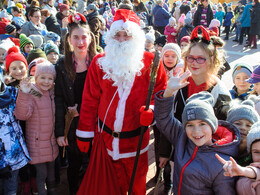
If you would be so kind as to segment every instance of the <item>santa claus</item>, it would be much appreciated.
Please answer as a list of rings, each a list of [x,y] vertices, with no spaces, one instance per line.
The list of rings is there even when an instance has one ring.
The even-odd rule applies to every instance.
[[[151,110],[145,111],[139,111],[142,106],[145,105],[148,91],[150,76],[150,66],[154,57],[153,53],[144,52],[145,38],[144,32],[140,28],[139,18],[132,10],[119,9],[116,13],[111,28],[106,37],[106,42],[105,53],[97,55],[93,60],[90,66],[85,84],[82,100],[82,103],[78,128],[76,134],[78,138],[78,147],[83,152],[87,152],[91,141],[94,137],[96,132],[101,130],[106,149],[109,157],[116,171],[116,177],[121,194],[126,194],[128,189],[133,168],[140,133],[141,125],[146,126],[152,124],[153,116]],[[148,159],[149,131],[145,131],[143,140],[132,194],[140,194],[144,195],[146,192],[146,176],[148,169]],[[166,87],[166,75],[163,67],[160,63],[154,90],[154,94]]]

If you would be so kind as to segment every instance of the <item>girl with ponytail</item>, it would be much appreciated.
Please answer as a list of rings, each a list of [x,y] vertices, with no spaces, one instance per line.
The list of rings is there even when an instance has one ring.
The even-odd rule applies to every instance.
[[[76,130],[78,122],[81,104],[81,100],[86,76],[90,64],[93,58],[96,54],[96,48],[94,36],[91,32],[84,16],[79,13],[69,16],[68,32],[65,37],[64,46],[64,57],[59,59],[56,65],[56,69],[57,75],[55,85],[55,102],[56,106],[55,127],[55,134],[57,138],[58,145],[63,147],[67,146],[69,165],[67,176],[70,190],[70,194],[76,194],[79,182],[79,172],[83,162],[83,155],[78,149],[76,141]],[[68,119],[72,119],[72,121]]]

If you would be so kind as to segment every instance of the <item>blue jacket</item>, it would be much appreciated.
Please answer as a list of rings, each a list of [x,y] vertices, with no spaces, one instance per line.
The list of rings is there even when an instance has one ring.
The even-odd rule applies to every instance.
[[[237,156],[240,142],[240,134],[237,128],[225,121],[219,121],[219,125],[226,127],[235,134],[233,142],[221,145],[214,144],[209,146],[202,146],[198,147],[188,138],[182,123],[173,116],[174,97],[164,98],[160,98],[162,92],[158,92],[155,97],[155,107],[154,114],[158,129],[160,130],[174,146],[174,169],[173,184],[174,194],[178,194],[179,189],[181,195],[196,195],[200,194],[207,195],[221,195],[225,194],[232,195],[236,195],[235,186],[235,178],[227,177],[223,175],[224,171],[223,166],[215,157],[216,153],[226,160],[229,160],[229,156]],[[181,176],[183,180],[180,180]]]
[[[225,17],[225,12],[223,11],[218,12],[218,10],[215,14],[215,19],[219,20],[220,22],[220,26],[222,26],[224,15]]]
[[[153,10],[152,12],[154,19],[154,25],[157,26],[161,26],[159,27],[166,26],[169,22],[169,18],[171,17],[170,13],[165,10],[165,9],[158,5],[156,5]]]
[[[224,20],[223,26],[231,26],[232,23],[231,20],[233,17],[234,16],[233,12],[227,12]]]
[[[251,16],[250,9],[252,9],[252,3],[248,3],[245,7],[243,13],[241,20],[240,18],[241,27],[250,27],[251,25]]]
[[[240,96],[237,92],[237,88],[235,85],[230,91],[230,92],[232,99],[238,99],[243,101],[247,99],[248,99],[248,98],[250,95],[253,89],[253,85],[251,85],[249,91],[243,94],[240,94]]]

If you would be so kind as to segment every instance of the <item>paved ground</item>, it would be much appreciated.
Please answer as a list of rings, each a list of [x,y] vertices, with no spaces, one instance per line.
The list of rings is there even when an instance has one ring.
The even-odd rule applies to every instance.
[[[255,50],[247,49],[243,48],[243,46],[239,46],[237,43],[231,42],[234,38],[234,34],[230,34],[230,40],[226,42],[225,48],[227,57],[226,56],[227,61],[231,64],[231,67],[234,67],[234,65],[241,62],[245,62],[250,64],[253,66],[260,65],[260,49]],[[148,154],[149,154],[149,170],[147,176],[147,194],[150,195],[154,194],[154,189],[155,183],[151,180],[154,176],[155,172],[154,153],[154,147],[153,142],[154,144],[153,132],[150,132],[151,137],[150,142],[150,146]],[[62,180],[60,185],[59,185],[57,189],[59,193],[59,194],[64,195],[70,194],[68,192],[68,186],[66,178],[66,171],[63,169],[61,172],[61,176]],[[227,85],[228,89],[231,89],[233,85],[232,78],[232,70],[231,70],[224,74],[224,75],[222,79],[225,83]],[[159,194],[162,194],[163,187],[162,182],[159,186]],[[258,41],[258,47],[260,48],[260,41]]]

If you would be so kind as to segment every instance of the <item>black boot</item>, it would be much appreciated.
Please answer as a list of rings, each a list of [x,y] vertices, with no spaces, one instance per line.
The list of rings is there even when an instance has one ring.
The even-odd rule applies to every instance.
[[[48,183],[47,184],[47,194],[50,195],[57,195],[56,187],[55,182],[56,181]]]

